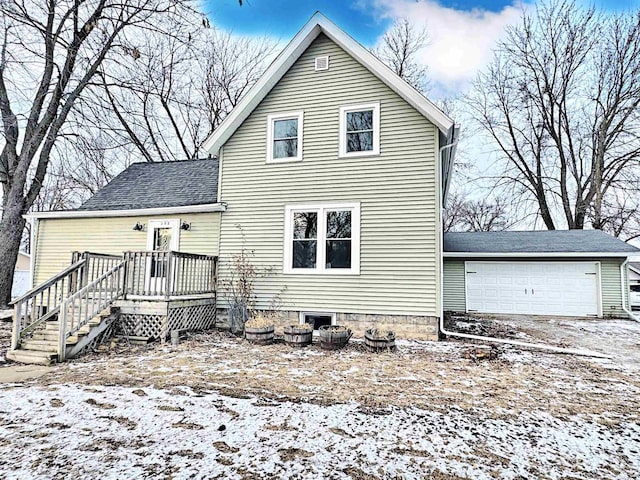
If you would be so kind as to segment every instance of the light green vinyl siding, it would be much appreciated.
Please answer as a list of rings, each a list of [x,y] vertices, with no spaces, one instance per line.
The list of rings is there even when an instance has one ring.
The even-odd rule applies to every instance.
[[[35,285],[41,283],[59,272],[69,265],[73,251],[87,251],[110,254],[121,254],[125,251],[141,251],[147,249],[147,231],[134,231],[133,227],[138,222],[146,226],[149,220],[177,219],[192,224],[189,231],[180,230],[180,239],[179,250],[184,252],[213,255],[218,254],[219,223],[220,212],[207,213],[129,217],[93,218],[75,218],[43,219],[38,222],[35,257],[34,274]]]
[[[624,259],[620,258],[583,259],[590,262],[599,261],[601,274],[600,278],[602,297],[602,310],[603,316],[626,316],[622,309],[622,302],[620,266]],[[465,292],[465,279],[464,260],[454,259],[444,259],[444,268],[443,301],[445,311],[466,311]],[[528,258],[524,261],[579,261],[574,258],[559,258],[552,260],[541,258]],[[519,261],[515,259],[505,258],[504,261]]]
[[[601,259],[601,278],[602,300],[602,306],[603,316],[626,316],[622,309],[622,300],[621,279],[620,266],[624,259],[614,258],[608,259]]]
[[[444,311],[466,312],[465,287],[465,264],[463,260],[451,259],[445,259],[443,267],[443,307]]]
[[[438,130],[406,102],[325,36],[321,34],[223,147],[221,200],[229,205],[222,217],[221,234],[221,261],[223,265],[242,247],[242,237],[238,225],[243,229],[246,247],[255,252],[254,262],[261,267],[273,267],[273,277],[256,282],[260,308],[266,308],[271,298],[286,286],[282,299],[283,309],[362,313],[438,315],[439,250],[437,220],[437,174],[436,165]],[[285,204],[361,202],[361,275],[315,275],[283,274],[284,228]],[[380,102],[380,156],[339,158],[339,110],[342,105]],[[302,110],[304,114],[303,162],[266,164],[267,115]],[[330,70],[314,72],[314,57],[330,55]]]

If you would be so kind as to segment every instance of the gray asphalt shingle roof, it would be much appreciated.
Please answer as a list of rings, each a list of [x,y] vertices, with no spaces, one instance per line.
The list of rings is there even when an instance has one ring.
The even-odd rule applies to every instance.
[[[172,207],[216,203],[218,186],[218,160],[214,159],[148,163],[135,163],[117,176],[82,205],[78,210],[122,210],[146,208]]]
[[[444,252],[451,253],[547,253],[640,253],[639,249],[599,230],[555,230],[553,231],[517,231],[495,232],[453,232],[444,234]]]

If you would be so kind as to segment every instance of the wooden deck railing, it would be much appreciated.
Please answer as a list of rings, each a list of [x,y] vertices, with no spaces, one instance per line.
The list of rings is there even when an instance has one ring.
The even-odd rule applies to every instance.
[[[212,256],[170,251],[141,251],[139,252],[125,252],[124,256],[127,271],[125,291],[127,296],[177,297],[209,294],[215,292],[217,269],[217,256]]]
[[[45,321],[59,314],[61,303],[81,287],[82,269],[86,263],[86,259],[82,258],[71,265],[58,274],[13,301],[14,311],[14,317],[11,348],[16,349],[21,339],[30,334]]]
[[[125,275],[125,263],[121,258],[119,263],[96,278],[65,299],[62,303],[60,309],[58,352],[59,361],[63,361],[65,356],[67,339],[71,336],[76,334],[80,329],[116,300],[121,297],[124,291]]]
[[[80,328],[98,312],[116,299],[125,296],[139,297],[170,298],[214,294],[216,287],[217,257],[168,251],[143,251],[139,252],[127,252],[122,256],[110,255],[87,252],[73,252],[72,264],[61,272],[13,301],[14,315],[11,349],[16,349],[23,338],[27,337],[45,322],[63,316],[68,317],[64,323],[66,331],[62,332],[60,342]]]

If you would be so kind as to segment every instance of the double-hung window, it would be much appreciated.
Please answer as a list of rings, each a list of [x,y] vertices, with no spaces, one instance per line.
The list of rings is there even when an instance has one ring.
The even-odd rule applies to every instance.
[[[379,154],[380,150],[379,146],[380,128],[380,103],[366,104],[340,107],[340,128],[339,153],[341,157],[375,155]]]
[[[359,274],[360,226],[360,207],[359,203],[343,204],[308,205],[286,206],[285,211],[284,273]]]
[[[291,113],[277,114],[268,116],[267,129],[267,163],[273,163],[295,161],[302,161],[303,131],[303,112],[293,112]]]

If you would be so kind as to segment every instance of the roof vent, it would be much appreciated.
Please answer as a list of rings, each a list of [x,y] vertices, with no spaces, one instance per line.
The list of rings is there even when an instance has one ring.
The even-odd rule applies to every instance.
[[[328,70],[329,68],[329,56],[321,56],[315,58],[315,71],[319,71]]]

